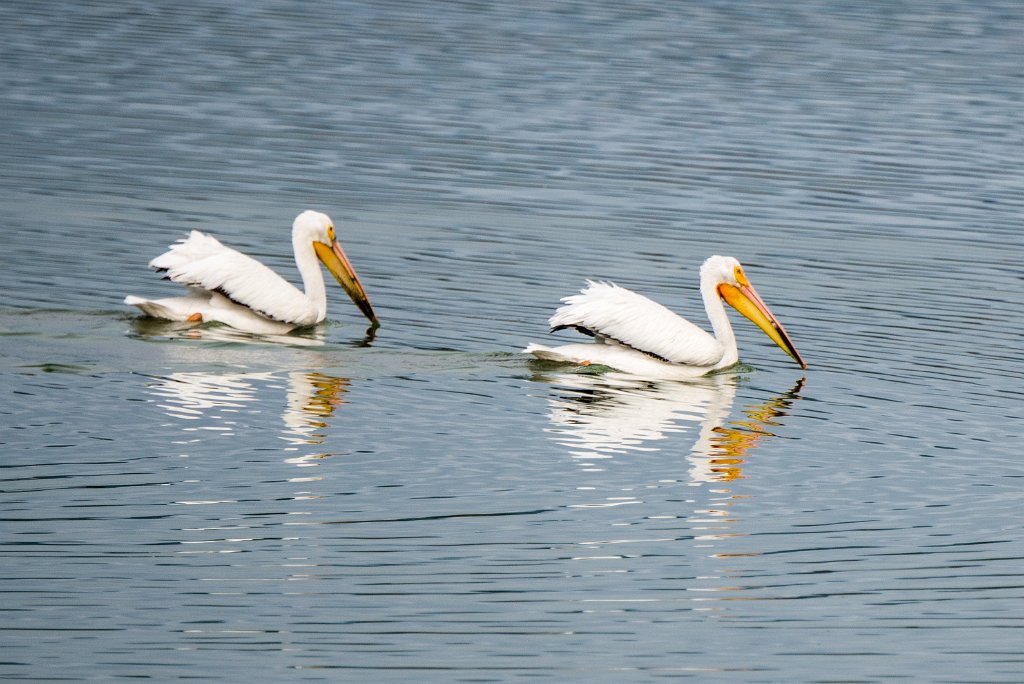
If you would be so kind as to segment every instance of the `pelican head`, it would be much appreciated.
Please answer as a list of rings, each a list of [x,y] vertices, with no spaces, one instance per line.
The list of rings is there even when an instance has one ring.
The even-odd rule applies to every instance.
[[[336,237],[333,223],[330,217],[323,213],[311,210],[307,210],[297,216],[293,224],[293,238],[296,248],[301,244],[311,244],[318,258],[339,283],[364,315],[376,326],[378,322],[367,295]]]
[[[701,267],[701,282],[714,285],[719,296],[756,325],[803,368],[807,366],[783,327],[757,293],[751,284],[738,260],[733,257],[716,255],[707,259]]]

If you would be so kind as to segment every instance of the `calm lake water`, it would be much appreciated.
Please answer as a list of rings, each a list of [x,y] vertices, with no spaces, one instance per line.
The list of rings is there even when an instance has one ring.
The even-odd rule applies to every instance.
[[[485,681],[1014,682],[1024,681],[1024,460],[1020,445],[1023,415],[1024,7],[1017,2],[602,2],[7,2],[0,5],[1,140],[0,397],[0,679],[24,681]],[[804,372],[742,318],[737,323],[743,364],[734,371],[693,383],[646,382],[530,362],[518,352],[530,341],[550,342],[546,317],[588,278],[610,279],[653,297],[703,325],[696,268],[712,253],[736,255],[810,363]],[[188,330],[137,318],[121,298],[175,293],[145,263],[192,228],[205,229],[295,279],[287,229],[304,208],[329,212],[383,322],[375,337],[337,287],[325,326],[283,339],[258,339],[214,327]]]

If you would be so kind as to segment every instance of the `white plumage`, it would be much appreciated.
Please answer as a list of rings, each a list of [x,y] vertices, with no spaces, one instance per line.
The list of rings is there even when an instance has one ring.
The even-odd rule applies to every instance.
[[[692,366],[711,366],[722,358],[724,348],[712,335],[653,300],[612,283],[591,282],[580,293],[563,299],[566,305],[558,309],[549,321],[553,329],[581,327],[596,333],[600,339],[619,343],[671,363]]]
[[[723,298],[756,324],[802,366],[806,367],[785,331],[751,286],[738,261],[734,257],[713,256],[706,260],[701,269],[701,293],[714,333],[710,334],[661,305],[639,294],[610,283],[591,282],[579,293],[562,299],[565,304],[549,320],[553,331],[572,327],[594,337],[594,343],[570,344],[553,348],[531,343],[524,351],[542,359],[585,365],[602,364],[631,374],[660,379],[684,379],[699,376],[738,363],[738,353],[735,336],[722,303]]]
[[[216,321],[244,331],[263,334],[282,334],[295,328],[313,325],[324,320],[327,310],[326,289],[322,272],[316,260],[322,261],[370,321],[376,326],[376,318],[365,292],[335,236],[333,224],[328,215],[306,210],[293,222],[292,237],[295,260],[306,290],[300,290],[262,263],[225,245],[210,235],[193,230],[188,237],[172,245],[167,252],[153,259],[149,265],[170,280],[187,286],[187,294],[182,297],[148,300],[133,296],[126,297],[125,303],[137,307],[148,315],[169,320],[200,322]]]
[[[169,251],[153,259],[149,265],[156,270],[165,272],[167,278],[175,282],[187,284],[203,290],[228,292],[232,300],[249,308],[254,312],[268,318],[301,326],[313,325],[323,319],[327,310],[261,262],[224,245],[212,236],[193,229],[188,238],[171,246]]]

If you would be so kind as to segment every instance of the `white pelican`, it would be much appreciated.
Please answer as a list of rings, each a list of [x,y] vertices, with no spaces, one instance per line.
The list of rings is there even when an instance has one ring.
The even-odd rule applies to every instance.
[[[600,364],[634,375],[663,379],[683,379],[697,377],[738,363],[738,352],[735,336],[722,303],[723,299],[753,322],[803,368],[807,367],[784,329],[753,288],[737,258],[712,255],[701,267],[701,294],[715,335],[710,334],[661,305],[643,296],[610,283],[588,281],[588,285],[578,294],[563,298],[564,305],[549,320],[553,332],[570,327],[595,338],[595,343],[570,344],[553,348],[531,343],[524,351],[541,359],[586,365]]]
[[[150,261],[149,266],[165,274],[165,278],[186,285],[188,292],[184,297],[148,300],[133,296],[126,297],[124,303],[138,307],[148,316],[175,321],[204,322],[216,321],[237,329],[258,334],[284,334],[296,328],[313,325],[325,320],[327,304],[325,283],[317,259],[328,269],[375,328],[379,324],[364,289],[336,238],[333,223],[327,214],[306,210],[293,221],[292,238],[295,260],[305,288],[304,293],[266,266],[252,258],[224,245],[213,237],[194,229],[188,237],[170,246],[170,250]]]

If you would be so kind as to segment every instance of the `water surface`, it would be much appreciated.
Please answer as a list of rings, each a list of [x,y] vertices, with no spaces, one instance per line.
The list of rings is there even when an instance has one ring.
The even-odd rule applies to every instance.
[[[21,681],[150,680],[503,681],[655,680],[1016,682],[1024,671],[1020,434],[1024,169],[1019,41],[1024,11],[1012,2],[808,3],[785,9],[770,3],[278,3],[6,3],[0,7],[4,154],[0,156],[3,249],[0,288],[2,608],[0,678]],[[696,268],[710,253],[735,254],[811,365],[805,373],[746,322],[737,322],[743,365],[695,383],[652,382],[531,362],[517,352],[530,341],[546,341],[546,316],[587,278],[607,278],[651,296],[701,324]],[[163,296],[174,291],[144,264],[191,228],[205,229],[293,278],[287,227],[305,207],[329,212],[383,323],[374,336],[336,288],[326,325],[278,340],[142,321],[120,303],[124,295]]]

